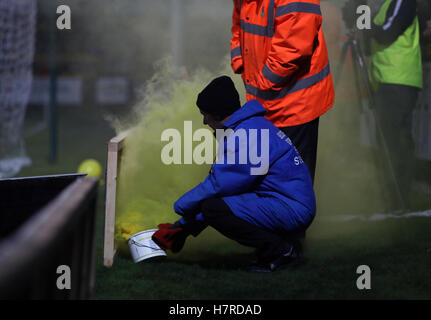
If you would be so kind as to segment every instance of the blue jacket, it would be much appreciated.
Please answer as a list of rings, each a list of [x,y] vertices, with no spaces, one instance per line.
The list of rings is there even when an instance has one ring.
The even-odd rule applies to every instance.
[[[230,116],[224,127],[232,129],[235,134],[241,129],[247,133],[247,149],[240,149],[246,146],[236,143],[233,149],[227,142],[225,137],[224,152],[223,163],[217,162],[213,165],[209,174],[205,180],[178,199],[174,205],[175,212],[181,215],[197,215],[196,220],[202,220],[199,203],[203,200],[214,197],[221,197],[236,216],[258,226],[277,231],[297,231],[306,229],[313,219],[316,211],[315,197],[311,179],[308,169],[288,137],[268,120],[264,116],[266,109],[256,100],[251,100]],[[249,151],[257,148],[257,155],[264,155],[266,149],[269,155],[266,167],[258,163]],[[247,161],[241,160],[240,153],[247,150]],[[236,164],[228,163],[228,157],[235,155]],[[253,137],[251,129],[259,133]],[[258,170],[258,174],[251,174],[253,169]]]

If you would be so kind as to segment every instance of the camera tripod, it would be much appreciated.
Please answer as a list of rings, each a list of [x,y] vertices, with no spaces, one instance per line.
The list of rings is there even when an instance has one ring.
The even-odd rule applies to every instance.
[[[375,124],[377,136],[377,142],[383,150],[383,155],[388,166],[391,179],[393,183],[394,190],[398,200],[401,211],[405,211],[407,209],[405,199],[401,192],[399,181],[395,173],[392,161],[384,134],[379,123],[379,118],[376,114],[374,96],[371,87],[368,70],[360,44],[356,30],[350,29],[347,34],[348,40],[343,45],[340,57],[340,61],[336,71],[335,86],[336,88],[340,79],[345,61],[349,50],[352,56],[352,60],[357,97],[362,112],[370,112],[375,121]],[[362,99],[361,82],[364,87],[368,104]]]

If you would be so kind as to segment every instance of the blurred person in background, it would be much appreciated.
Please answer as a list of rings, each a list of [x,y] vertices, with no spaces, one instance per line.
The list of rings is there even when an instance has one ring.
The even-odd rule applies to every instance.
[[[368,2],[372,13],[372,25],[370,30],[362,30],[364,37],[369,43],[371,58],[371,65],[370,72],[371,82],[375,91],[376,115],[384,135],[394,171],[404,204],[406,210],[410,207],[409,200],[410,187],[413,176],[414,158],[414,146],[412,134],[412,115],[420,90],[423,86],[421,49],[420,44],[420,32],[416,0],[374,0]],[[343,15],[346,25],[354,23],[358,17],[356,11],[358,6],[363,4],[361,0],[348,0],[343,9]]]

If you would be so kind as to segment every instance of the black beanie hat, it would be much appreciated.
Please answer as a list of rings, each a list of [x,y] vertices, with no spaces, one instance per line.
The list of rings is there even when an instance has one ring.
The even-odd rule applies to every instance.
[[[200,110],[210,115],[217,116],[222,119],[232,114],[241,107],[238,93],[231,78],[227,76],[221,76],[211,81],[199,94],[196,103]]]

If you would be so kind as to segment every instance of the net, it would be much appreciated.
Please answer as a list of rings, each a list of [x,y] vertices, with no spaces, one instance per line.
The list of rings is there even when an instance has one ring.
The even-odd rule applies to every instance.
[[[31,160],[27,157],[22,136],[22,130],[27,104],[31,90],[32,76],[32,68],[35,45],[35,28],[37,4],[35,0],[0,0],[0,178],[10,177],[16,175],[22,167],[31,164]]]

